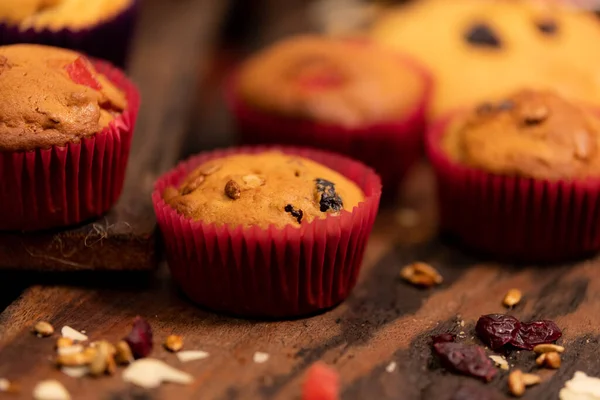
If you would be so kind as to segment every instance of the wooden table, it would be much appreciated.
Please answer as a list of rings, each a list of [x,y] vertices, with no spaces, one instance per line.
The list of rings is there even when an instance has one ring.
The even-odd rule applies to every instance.
[[[522,319],[552,318],[564,331],[560,343],[567,347],[559,371],[540,370],[544,383],[528,390],[525,399],[556,399],[559,390],[577,369],[596,376],[600,375],[600,323],[600,280],[597,276],[598,260],[542,267],[502,265],[472,257],[437,237],[433,177],[426,164],[417,167],[405,186],[399,206],[382,210],[368,248],[359,283],[349,299],[334,310],[309,318],[280,322],[243,320],[214,314],[191,305],[176,289],[164,264],[154,273],[98,273],[90,272],[42,274],[7,272],[0,273],[0,299],[7,307],[0,315],[0,375],[21,384],[21,394],[0,397],[30,399],[33,386],[42,379],[59,379],[76,399],[298,399],[305,370],[317,360],[325,361],[341,373],[342,399],[449,399],[462,386],[483,390],[478,400],[507,397],[507,373],[502,370],[490,385],[444,371],[431,354],[430,335],[448,330],[471,339],[476,320],[482,314],[506,312],[500,302],[509,288],[520,288],[525,294],[524,301],[511,313]],[[225,7],[221,0],[177,0],[178,13],[171,13],[161,0],[147,0],[131,71],[145,93],[174,93],[183,96],[170,102],[155,98],[145,99],[138,136],[165,117],[152,107],[171,105],[173,132],[185,132],[193,103],[189,88],[197,77],[188,70],[180,80],[172,69],[154,67],[155,76],[144,75],[144,64],[176,44],[184,47],[171,54],[186,52],[206,62]],[[114,377],[74,379],[59,372],[50,361],[55,340],[37,338],[29,331],[37,320],[48,320],[56,327],[67,325],[86,331],[92,340],[101,338],[116,341],[127,333],[133,316],[142,314],[154,327],[156,342],[152,355],[194,375],[196,381],[190,386],[165,385],[150,392],[123,383],[119,373]],[[435,289],[419,290],[402,282],[398,275],[402,265],[421,259],[439,268],[445,282]],[[184,336],[186,348],[208,351],[210,358],[183,364],[159,345],[171,332]],[[184,140],[169,140],[169,126],[164,126],[166,153],[189,153],[200,143],[220,144],[225,139],[189,136]],[[215,132],[229,132],[223,113],[208,113],[216,92],[207,89],[199,104]],[[531,352],[513,352],[508,355],[509,363],[525,371],[537,371]],[[156,173],[171,166],[175,159],[162,159],[157,153],[144,162]],[[398,211],[402,207],[416,211],[418,218],[415,226],[408,226]],[[263,365],[252,362],[255,351],[267,352],[271,357]],[[179,27],[181,31],[167,35],[156,22],[161,20],[165,27]],[[185,142],[187,149],[168,150]],[[389,363],[396,362],[395,371],[388,372]]]

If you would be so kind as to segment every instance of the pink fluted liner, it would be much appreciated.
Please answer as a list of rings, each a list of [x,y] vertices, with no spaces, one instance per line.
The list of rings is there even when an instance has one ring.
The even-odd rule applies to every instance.
[[[18,230],[29,231],[69,226],[103,215],[118,199],[122,190],[129,151],[140,100],[136,87],[125,76],[121,71],[102,61],[93,61],[95,68],[125,92],[128,102],[128,108],[100,133],[68,145],[30,151],[0,152],[0,230]]]
[[[20,43],[32,43],[72,49],[82,52],[94,57],[107,60],[121,67],[125,65],[129,48],[140,6],[140,0],[133,0],[130,5],[113,18],[84,29],[74,30],[66,28],[58,30],[44,29],[36,30],[32,28],[23,31],[17,26],[0,22],[0,45],[6,45]]]
[[[426,107],[431,93],[432,83],[424,69],[411,60],[401,57],[403,64],[412,68],[425,83],[425,88],[420,99],[402,120],[389,121],[357,128],[350,128],[281,116],[260,110],[247,104],[236,91],[236,74],[228,80],[225,93],[228,106],[234,117],[240,139],[243,144],[279,144],[315,147],[344,154],[361,161],[374,168],[381,177],[385,193],[394,195],[405,174],[423,155],[422,135],[425,128]]]
[[[162,235],[169,265],[175,280],[190,299],[208,308],[237,315],[267,317],[290,317],[309,314],[338,304],[346,298],[356,283],[366,245],[378,210],[381,191],[380,179],[374,171],[360,163],[339,155],[311,149],[291,147],[243,147],[201,154],[183,162],[158,180],[152,197],[157,219]],[[358,184],[367,196],[352,212],[345,211],[338,217],[329,217],[302,224],[300,228],[289,226],[280,230],[272,226],[267,229],[221,226],[194,221],[179,214],[162,200],[162,193],[166,187],[179,184],[192,169],[206,161],[240,153],[258,153],[269,149],[279,149],[286,153],[295,154],[312,159],[338,171]]]
[[[457,164],[448,158],[439,145],[452,116],[438,120],[431,126],[426,136],[427,152],[437,176],[441,223],[441,228],[454,236],[467,246],[505,259],[535,262],[551,262],[580,257],[600,250],[600,179],[585,179],[569,181],[552,181],[511,176],[496,175]]]

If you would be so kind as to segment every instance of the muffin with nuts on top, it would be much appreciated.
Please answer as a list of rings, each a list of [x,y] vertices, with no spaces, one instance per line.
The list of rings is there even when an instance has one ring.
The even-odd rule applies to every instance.
[[[540,261],[575,257],[600,249],[600,233],[594,228],[600,221],[600,209],[597,205],[600,194],[600,117],[596,111],[569,101],[551,91],[522,90],[501,101],[483,103],[471,112],[455,114],[434,124],[427,136],[428,153],[438,177],[442,228],[474,248],[510,258]]]
[[[343,153],[360,160],[375,168],[382,177],[386,191],[395,192],[399,182],[409,168],[422,154],[422,135],[424,119],[424,109],[430,86],[427,75],[412,61],[400,55],[383,50],[364,40],[353,40],[311,35],[303,35],[285,39],[261,51],[243,63],[230,82],[228,89],[228,104],[234,115],[242,141],[249,144],[280,143],[311,146]]]
[[[137,14],[138,0],[1,0],[0,5],[0,44],[33,43],[68,48],[84,52],[92,56],[108,60],[120,66],[124,65]]]
[[[121,192],[139,100],[136,88],[120,71],[103,62],[91,62],[80,54],[73,51],[45,46],[23,44],[0,47],[0,92],[7,101],[0,103],[0,163],[3,167],[0,171],[0,230],[38,230],[72,225],[103,214],[115,203]]]
[[[344,157],[320,151],[284,147],[280,149],[244,148],[204,154],[193,158],[159,179],[153,197],[157,219],[165,241],[170,269],[185,293],[196,302],[211,308],[236,314],[277,317],[306,314],[335,305],[346,297],[355,283],[367,239],[377,211],[381,189],[380,179],[370,168]]]

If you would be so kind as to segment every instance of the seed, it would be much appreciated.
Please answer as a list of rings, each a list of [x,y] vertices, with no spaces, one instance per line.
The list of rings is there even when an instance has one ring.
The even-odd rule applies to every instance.
[[[241,191],[240,187],[235,181],[231,180],[230,180],[226,183],[225,190],[225,194],[230,198],[234,200],[239,199],[241,195]]]
[[[115,359],[118,364],[128,364],[134,361],[134,358],[130,347],[126,341],[122,340],[117,343],[115,347],[116,351]]]
[[[166,339],[164,345],[166,349],[172,352],[177,352],[183,348],[183,344],[184,344],[182,337],[178,335],[169,335]]]
[[[34,332],[40,337],[46,337],[51,335],[54,333],[54,329],[52,325],[49,323],[45,321],[40,321],[35,324],[34,328]]]
[[[59,348],[63,348],[70,347],[74,345],[74,341],[72,339],[65,337],[61,337],[57,340],[56,347]]]
[[[520,302],[522,298],[522,294],[520,290],[516,289],[510,289],[506,294],[503,300],[503,304],[507,307],[512,307],[516,306]]]
[[[536,359],[536,364],[537,366],[541,366],[545,364],[546,359],[547,355],[547,353],[543,353],[538,357]]]
[[[87,347],[83,352],[61,355],[58,356],[56,361],[58,365],[63,366],[71,367],[78,366],[87,365],[91,363],[96,355],[96,349],[91,347]]]
[[[404,267],[399,274],[403,279],[417,286],[430,287],[442,283],[443,279],[437,270],[428,264],[420,262],[417,262]]]
[[[552,352],[563,353],[565,349],[563,346],[561,346],[553,344],[540,344],[536,346],[535,346],[533,350],[535,353],[539,354]]]
[[[555,352],[550,352],[548,353],[543,353],[547,355],[546,356],[544,364],[547,367],[553,369],[557,369],[560,367],[561,363],[561,359],[559,353]]]
[[[205,178],[205,176],[204,175],[200,175],[187,184],[182,190],[182,195],[186,195],[191,193],[200,187],[200,185],[204,182]]]
[[[220,165],[214,164],[213,165],[209,165],[205,167],[203,167],[200,171],[201,174],[207,176],[212,174],[217,171],[221,168]]]
[[[526,373],[522,374],[522,380],[524,384],[526,387],[538,384],[541,382],[541,377],[538,375],[529,373]]]
[[[508,380],[508,384],[509,390],[512,395],[516,397],[521,397],[525,392],[525,384],[523,380],[523,373],[519,370],[513,370],[509,375]]]

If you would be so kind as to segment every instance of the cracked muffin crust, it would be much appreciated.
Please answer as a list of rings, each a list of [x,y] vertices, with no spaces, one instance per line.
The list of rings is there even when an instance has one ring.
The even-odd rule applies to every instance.
[[[33,28],[37,30],[44,28],[56,30],[64,28],[75,29],[81,29],[111,19],[129,6],[133,0],[1,0],[0,5],[0,20],[13,25],[17,25],[23,30]]]
[[[69,50],[37,45],[22,44],[0,47],[0,96],[4,99],[0,104],[0,151],[15,151],[64,145],[98,133],[127,107],[127,101],[123,92],[112,84],[106,77],[96,71],[91,63],[80,54]]]
[[[314,161],[294,155],[288,155],[275,151],[268,151],[260,154],[246,154],[232,155],[203,164],[190,173],[178,188],[169,187],[163,192],[163,197],[168,204],[184,216],[210,224],[237,226],[257,226],[265,228],[272,224],[279,229],[289,225],[298,227],[315,219],[338,214],[342,210],[350,211],[364,199],[364,194],[356,184],[338,173]]]
[[[570,102],[553,92],[543,91],[522,90],[500,102],[494,103],[483,103],[472,112],[449,127],[448,132],[443,136],[442,145],[447,154],[456,162],[493,173],[505,175],[515,175],[548,180],[583,178],[593,176],[600,176],[600,118],[590,110]]]
[[[416,107],[426,91],[426,82],[415,70],[405,65],[397,55],[368,44],[333,38],[305,35],[286,39],[260,52],[246,62],[241,68],[237,83],[240,97],[249,104],[261,110],[284,116],[349,127],[357,127],[387,121],[400,119]]]

